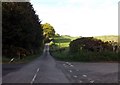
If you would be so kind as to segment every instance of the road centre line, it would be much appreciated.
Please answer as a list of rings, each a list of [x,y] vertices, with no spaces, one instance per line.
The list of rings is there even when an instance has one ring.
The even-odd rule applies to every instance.
[[[39,72],[39,68],[38,67],[37,72]]]
[[[31,82],[30,82],[32,85],[35,80],[37,76],[38,71],[39,73],[39,68],[38,68]]]
[[[31,85],[33,83],[37,75],[35,74],[31,82]]]

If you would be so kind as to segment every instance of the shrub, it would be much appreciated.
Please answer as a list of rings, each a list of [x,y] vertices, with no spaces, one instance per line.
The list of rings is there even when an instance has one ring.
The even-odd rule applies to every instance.
[[[111,44],[108,42],[104,42],[100,40],[96,39],[92,37],[81,37],[83,38],[79,38],[70,42],[70,46],[69,44],[70,50],[72,52],[78,52],[82,50],[84,50],[96,52],[106,51],[107,50],[112,51],[112,44]]]

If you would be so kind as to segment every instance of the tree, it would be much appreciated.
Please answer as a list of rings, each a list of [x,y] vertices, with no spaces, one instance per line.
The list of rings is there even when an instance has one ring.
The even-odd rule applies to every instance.
[[[42,24],[43,31],[44,39],[45,44],[46,42],[50,42],[51,41],[50,38],[52,39],[54,35],[55,37],[55,31],[53,27],[54,26],[52,26],[48,23],[44,23],[46,24]]]
[[[89,51],[95,52],[95,51],[99,52],[107,50],[107,51],[111,51],[112,47],[112,45],[108,42],[103,42],[102,40],[96,39],[92,37],[81,37],[83,38],[79,38],[75,40],[71,41],[69,47],[70,47],[70,51],[76,53],[74,52],[79,52],[83,50],[86,51],[84,50]]]
[[[38,15],[36,15],[33,7],[30,2],[3,2],[2,5],[2,28],[3,26],[2,33],[2,39],[3,51],[7,49],[9,51],[10,51],[9,49],[11,46],[24,48],[25,49],[28,51],[33,50],[34,53],[35,51],[40,49],[43,43],[42,44],[43,40],[43,30],[41,26],[40,27],[41,22],[38,17]]]
[[[43,35],[47,38],[51,38],[55,35],[55,31],[53,27],[54,26],[52,26],[48,23],[44,23],[46,24],[42,24],[43,31]]]

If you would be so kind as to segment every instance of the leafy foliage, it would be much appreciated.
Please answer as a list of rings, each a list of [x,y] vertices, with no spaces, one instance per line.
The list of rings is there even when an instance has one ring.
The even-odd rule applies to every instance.
[[[78,53],[69,53],[67,49],[60,52],[58,51],[51,51],[51,55],[56,59],[66,61],[71,61],[86,62],[102,62],[106,61],[104,62],[109,61],[120,61],[120,59],[117,57],[120,56],[120,53],[117,54],[113,52],[96,52],[86,51],[88,52],[83,51]]]
[[[109,61],[116,61],[120,60],[118,57],[120,54],[120,52],[116,53],[116,52],[111,51],[111,46],[112,42],[104,42],[101,40],[91,37],[83,37],[75,39],[74,37],[73,39],[71,38],[68,39],[74,40],[70,42],[71,41],[66,42],[68,38],[69,37],[65,36],[60,36],[62,37],[57,37],[53,38],[55,39],[55,44],[56,45],[52,44],[50,49],[52,56],[54,56],[55,59],[67,61],[72,61],[87,62],[97,62],[106,61],[104,62]],[[101,49],[101,52],[100,49],[101,47],[105,49]],[[59,49],[58,46],[60,46],[60,47]],[[59,44],[60,41],[60,45]],[[82,46],[82,50],[81,48]],[[65,44],[67,45],[64,45]]]
[[[75,40],[73,40],[70,44],[70,51],[73,52],[79,52],[81,50],[86,50],[95,52],[95,51],[99,52],[108,50],[111,51],[112,51],[112,44],[109,42],[104,42],[98,39],[96,39],[92,37],[81,37],[83,38],[79,38]]]
[[[9,49],[9,48],[13,46],[14,47],[19,47],[23,48],[32,53],[36,53],[38,49],[39,50],[42,46],[43,42],[43,31],[41,26],[40,25],[41,21],[39,19],[37,14],[36,16],[34,9],[31,4],[30,2],[3,2],[2,5],[2,27],[3,27],[2,31],[2,35],[3,55],[7,55],[3,53],[6,49],[8,53]]]
[[[49,42],[49,39],[53,37],[54,35],[55,37],[55,31],[53,27],[54,26],[52,26],[48,23],[44,23],[46,24],[42,24],[43,32],[43,34],[45,38],[45,42]]]

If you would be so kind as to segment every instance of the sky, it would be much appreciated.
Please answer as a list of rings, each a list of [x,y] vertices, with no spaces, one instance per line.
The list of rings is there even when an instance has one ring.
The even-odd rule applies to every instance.
[[[51,24],[54,28],[56,32],[57,33],[61,35],[81,36],[93,36],[110,35],[118,35],[118,4],[119,0],[32,0],[30,1],[33,5],[34,9],[39,17],[39,18],[42,22],[42,24],[47,23]]]

